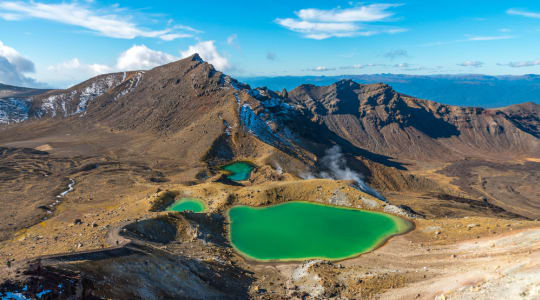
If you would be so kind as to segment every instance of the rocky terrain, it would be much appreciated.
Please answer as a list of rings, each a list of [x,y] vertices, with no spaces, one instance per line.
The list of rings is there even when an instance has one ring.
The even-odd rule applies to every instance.
[[[20,97],[21,104],[0,105],[0,115],[5,121],[0,127],[0,200],[4,208],[0,214],[0,260],[6,264],[0,269],[0,293],[16,293],[32,299],[42,294],[52,298],[184,298],[188,299],[377,298],[385,299],[450,297],[490,299],[512,281],[520,280],[506,296],[536,299],[538,292],[540,240],[538,172],[540,162],[539,105],[528,103],[497,109],[449,106],[400,94],[385,84],[362,85],[346,79],[327,86],[302,85],[293,90],[276,91],[244,85],[195,56],[149,70],[101,75],[66,90],[43,91]],[[392,238],[380,249],[340,262],[316,261],[264,264],[246,259],[234,251],[228,239],[227,208],[241,204],[263,206],[294,200],[311,201],[390,213],[414,221],[414,231]],[[245,160],[257,166],[247,182],[232,182],[219,169],[220,165]],[[180,197],[197,197],[209,206],[205,214],[165,212],[165,207]]]

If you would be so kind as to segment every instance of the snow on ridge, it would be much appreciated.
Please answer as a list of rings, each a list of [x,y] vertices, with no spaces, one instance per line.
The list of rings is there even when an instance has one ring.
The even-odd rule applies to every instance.
[[[231,130],[232,128],[230,124],[225,120],[223,120],[223,122],[225,126],[225,133],[227,136],[231,136],[232,135]]]
[[[52,117],[56,117],[56,113],[55,104],[60,97],[65,96],[63,95],[52,95],[54,96],[50,96],[43,100],[41,105],[41,109],[46,112],[50,112]]]
[[[5,99],[0,99],[0,124],[4,124],[17,123],[25,121],[29,116],[29,111],[31,106],[31,102],[26,99],[22,98],[9,98]]]
[[[49,113],[53,118],[61,113],[66,117],[84,112],[91,101],[100,96],[106,92],[122,83],[120,74],[110,74],[98,78],[89,83],[85,86],[79,89],[68,90],[61,93],[49,96],[42,100],[41,107],[40,106],[41,111],[37,113],[38,117],[42,117],[45,113]],[[69,105],[79,100],[74,112],[69,111]]]
[[[106,76],[106,77],[93,82],[88,86],[83,89],[79,97],[79,103],[76,111],[72,114],[77,114],[85,111],[89,102],[103,94],[107,91],[119,85],[123,81],[118,81],[118,75],[112,74]]]
[[[225,85],[225,87],[232,88],[237,91],[247,90],[249,86],[243,83],[239,82],[233,78],[227,75],[222,74],[220,80],[223,85]]]
[[[250,105],[246,103],[240,107],[240,116],[241,122],[246,129],[252,134],[262,141],[266,143],[277,147],[282,146],[293,148],[293,146],[290,141],[289,136],[285,135],[280,132],[276,132],[272,129],[272,125],[277,124],[276,120],[272,118],[272,115],[261,116],[256,114],[253,110]]]
[[[273,92],[266,89],[255,89],[245,88],[240,91],[256,99],[265,110],[258,113],[254,111],[250,104],[242,102],[237,92],[234,94],[236,102],[239,107],[239,112],[241,124],[246,128],[248,132],[254,135],[259,139],[264,142],[279,148],[295,148],[294,144],[298,144],[299,142],[295,135],[282,121],[292,118],[294,112],[294,108],[282,100]]]
[[[125,81],[125,75],[124,73],[124,78],[122,81],[123,84],[127,80],[129,82],[129,86],[123,90],[118,93],[117,94],[114,99],[115,102],[118,98],[119,98],[133,91],[139,84],[143,76],[144,72],[145,71],[140,71],[136,73],[136,75],[126,80]]]

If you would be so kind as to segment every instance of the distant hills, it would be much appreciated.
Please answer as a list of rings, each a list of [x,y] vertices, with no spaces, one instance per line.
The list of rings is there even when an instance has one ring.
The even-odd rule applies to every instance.
[[[0,98],[17,97],[27,97],[40,94],[45,92],[49,90],[43,89],[37,89],[8,85],[0,83]]]
[[[326,86],[343,79],[350,79],[362,84],[381,83],[389,84],[398,92],[418,98],[431,100],[445,104],[463,106],[477,106],[489,108],[506,106],[526,102],[540,103],[540,75],[504,76],[472,75],[467,74],[459,75],[414,75],[392,74],[375,74],[371,75],[310,76],[249,77],[238,78],[253,87],[261,87],[265,86],[272,90],[280,90],[284,88],[289,91],[302,84],[311,84],[321,86]]]

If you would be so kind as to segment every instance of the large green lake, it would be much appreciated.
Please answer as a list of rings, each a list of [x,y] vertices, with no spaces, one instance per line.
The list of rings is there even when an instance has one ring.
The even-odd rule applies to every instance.
[[[166,210],[169,211],[192,211],[196,213],[203,212],[205,208],[205,205],[201,200],[193,198],[182,198],[178,201],[177,201],[169,206]]]
[[[221,169],[226,171],[230,174],[226,177],[229,179],[235,181],[241,181],[248,180],[254,167],[254,165],[250,164],[252,163],[240,161],[242,162],[237,162],[221,167]]]
[[[236,206],[230,209],[228,213],[230,224],[230,239],[234,248],[242,254],[252,259],[264,261],[279,260],[303,260],[316,258],[334,260],[349,258],[374,249],[391,236],[408,231],[412,226],[411,222],[395,216],[382,213],[297,201],[267,207],[257,208],[246,206]]]

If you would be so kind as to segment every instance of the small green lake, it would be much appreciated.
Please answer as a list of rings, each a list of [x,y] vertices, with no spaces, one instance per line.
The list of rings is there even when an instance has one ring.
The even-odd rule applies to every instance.
[[[170,211],[178,211],[180,212],[185,211],[192,211],[196,213],[203,212],[205,209],[205,204],[201,200],[193,198],[182,198],[171,205],[165,210]]]
[[[241,181],[248,180],[254,167],[254,165],[248,162],[246,162],[240,161],[242,162],[237,162],[221,167],[221,169],[229,173],[230,174],[226,177],[229,179],[235,181]]]
[[[412,227],[412,223],[404,219],[395,216],[382,213],[298,201],[294,201],[267,207],[257,208],[246,206],[236,206],[230,209],[228,213],[230,225],[230,239],[234,248],[242,254],[250,258],[263,261],[284,260],[328,259],[333,260],[349,258],[374,249],[391,236],[406,232]]]

